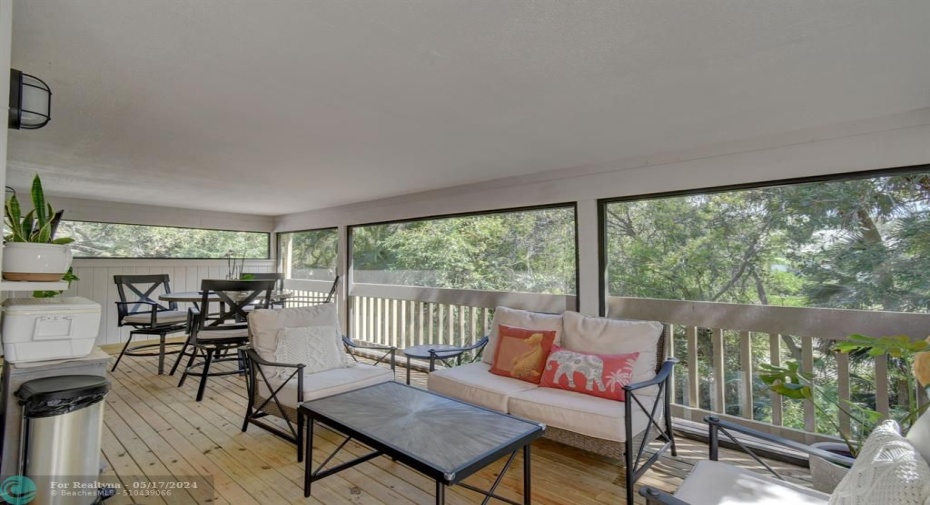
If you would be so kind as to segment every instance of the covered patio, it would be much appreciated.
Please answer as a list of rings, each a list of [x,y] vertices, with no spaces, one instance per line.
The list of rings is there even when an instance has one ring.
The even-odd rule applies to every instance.
[[[100,325],[92,344],[115,358],[124,345],[191,342],[210,320],[199,312],[204,280],[240,281],[274,274],[275,308],[335,307],[333,325],[353,343],[396,349],[395,381],[430,390],[430,361],[405,348],[468,347],[467,354],[436,364],[440,374],[464,367],[498,368],[489,355],[501,344],[495,314],[511,309],[542,318],[569,313],[590,325],[654,323],[659,350],[650,380],[661,375],[663,358],[676,362],[656,397],[656,420],[669,410],[679,454],[663,453],[635,484],[674,493],[708,452],[706,415],[802,444],[842,441],[858,449],[880,419],[900,420],[906,430],[930,402],[910,372],[920,343],[930,332],[930,24],[930,3],[913,1],[555,1],[215,1],[0,0],[0,68],[0,91],[11,87],[10,120],[0,136],[0,180],[28,213],[38,179],[53,211],[63,210],[48,237],[72,237],[69,282],[0,281],[3,299],[78,298],[100,306]],[[254,426],[241,430],[251,397],[240,344],[257,348],[245,309],[228,315],[243,340],[199,351],[205,359],[220,358],[202,401],[195,400],[197,376],[181,387],[170,372],[176,356],[126,356],[105,376],[113,386],[105,401],[102,479],[115,479],[128,490],[145,481],[194,479],[201,487],[167,495],[116,496],[108,503],[433,503],[435,482],[387,456],[322,479],[304,499],[304,463],[297,463],[294,444]],[[621,461],[542,438],[533,441],[533,504],[623,503],[628,497]],[[127,300],[114,281],[121,276],[163,276],[188,299],[170,307],[160,291],[142,300],[175,316],[170,334],[152,320],[147,332],[125,322]],[[805,488],[813,484],[804,456],[764,444],[771,465]],[[852,335],[902,338],[915,352],[838,350]],[[764,375],[787,366],[813,391],[807,399],[778,393]],[[30,81],[51,88],[41,126],[29,128],[33,104],[17,99]],[[633,354],[622,382],[616,366],[612,385],[630,385],[639,355],[657,349],[653,340],[645,349],[589,350],[598,358]],[[518,503],[523,497],[522,455],[500,480],[499,494]],[[719,460],[764,474],[761,464],[726,447]],[[484,489],[496,482],[502,459],[466,479]],[[341,446],[338,434],[318,428],[314,444],[323,454]],[[481,495],[449,485],[449,503],[481,503]],[[554,344],[576,353],[560,334],[551,336],[536,376],[543,374]],[[582,371],[570,371],[589,391],[609,389]],[[352,441],[334,463],[365,455],[363,445]],[[354,358],[372,365],[378,353],[345,346]],[[275,329],[280,343],[288,330],[328,326],[307,322]],[[8,220],[6,245],[16,241]],[[281,431],[293,428],[271,414]],[[6,467],[0,478],[23,474]]]

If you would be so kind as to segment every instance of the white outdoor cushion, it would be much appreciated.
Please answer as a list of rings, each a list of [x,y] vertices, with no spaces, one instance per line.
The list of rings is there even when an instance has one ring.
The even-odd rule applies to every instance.
[[[218,339],[222,339],[243,338],[248,337],[248,328],[234,328],[234,329],[203,331],[197,331],[197,341],[208,341]]]
[[[313,374],[304,374],[304,396],[303,401],[308,401],[394,380],[394,374],[389,368],[381,367],[361,363],[356,366],[348,368],[339,368]],[[297,395],[297,376],[289,380],[277,396],[283,405],[290,407],[298,406]],[[260,396],[267,398],[270,394],[269,390],[264,381],[258,380],[258,392]],[[281,380],[270,379],[269,383],[275,388],[281,384]]]
[[[565,390],[541,387],[534,389],[517,392],[510,396],[508,407],[510,414],[534,420],[552,426],[584,435],[619,442],[626,440],[624,424],[624,403]],[[648,426],[648,418],[634,403],[632,424],[634,435],[638,434]],[[640,398],[647,407],[651,407],[655,397],[641,396]],[[657,412],[657,419],[661,419],[662,409],[661,404]]]
[[[913,444],[924,460],[930,463],[930,411],[927,411],[919,417],[917,421],[913,424],[906,435],[906,439]]]
[[[897,423],[892,420],[886,420],[873,430],[862,447],[852,467],[836,488],[830,498],[829,504],[856,505],[874,505],[879,504],[902,505],[924,505],[930,503],[930,467],[912,444],[900,434]]]
[[[275,361],[279,363],[305,364],[304,374],[313,374],[333,369],[351,366],[356,364],[345,352],[341,343],[341,337],[337,329],[331,326],[310,326],[297,328],[285,328],[279,331],[275,355]],[[288,370],[282,367],[281,371]]]
[[[187,312],[183,311],[162,311],[157,313],[156,323],[160,326],[163,325],[174,324],[188,321],[187,320]],[[135,314],[127,316],[123,319],[124,323],[139,324],[151,324],[151,313],[146,313],[144,314]]]
[[[564,331],[562,337],[562,347],[575,351],[608,355],[627,354],[635,352],[639,353],[630,383],[636,383],[652,379],[656,375],[655,370],[658,358],[657,351],[658,342],[664,327],[660,322],[648,321],[618,320],[598,317],[589,317],[576,312],[566,311],[563,315]],[[657,394],[657,387],[638,391],[639,394]]]
[[[277,345],[277,338],[280,331],[285,328],[291,328],[315,326],[330,326],[336,328],[338,332],[340,327],[336,305],[332,303],[328,303],[314,306],[277,309],[260,309],[249,313],[248,322],[251,338],[251,344],[260,357],[266,360],[274,362]],[[266,369],[267,374],[277,375],[277,370]]]
[[[461,400],[468,403],[488,408],[503,413],[507,413],[508,399],[512,394],[529,389],[538,389],[538,385],[522,380],[497,375],[489,373],[490,365],[482,362],[478,362],[439,370],[429,373],[427,385],[429,390],[443,395]]]
[[[708,460],[700,460],[673,496],[693,505],[823,505],[828,502],[829,496],[824,493],[787,482],[768,476],[745,470],[726,463]]]
[[[560,339],[563,328],[562,314],[545,314],[497,306],[491,324],[489,334],[489,340],[482,354],[482,362],[492,364],[498,340],[498,324],[504,324],[510,326],[535,330],[551,330],[556,332],[554,344],[560,345]]]

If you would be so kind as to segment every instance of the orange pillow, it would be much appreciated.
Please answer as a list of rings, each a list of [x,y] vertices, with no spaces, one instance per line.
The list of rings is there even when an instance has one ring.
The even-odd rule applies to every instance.
[[[547,360],[540,383],[541,387],[558,388],[604,398],[625,402],[625,393],[622,386],[630,383],[639,353],[612,355],[591,354],[572,351],[553,345]]]
[[[556,331],[533,330],[499,324],[498,329],[499,336],[490,373],[515,378],[533,383],[539,383],[546,360],[556,336]]]

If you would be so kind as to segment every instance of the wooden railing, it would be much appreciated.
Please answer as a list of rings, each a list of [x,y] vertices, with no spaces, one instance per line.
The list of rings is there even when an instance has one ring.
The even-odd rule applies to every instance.
[[[364,284],[356,284],[351,288],[350,307],[350,330],[354,338],[364,341],[396,346],[401,349],[414,345],[437,343],[459,345],[469,345],[487,334],[494,308],[500,306],[556,313],[575,308],[575,297],[571,296],[464,290]]]
[[[818,413],[810,402],[785,402],[782,398],[767,391],[758,378],[757,364],[762,362],[780,365],[789,359],[797,360],[804,372],[822,371],[815,378],[815,383],[835,389],[838,399],[848,401],[854,399],[852,382],[857,375],[874,374],[873,392],[857,399],[885,415],[889,415],[890,393],[900,394],[899,388],[890,383],[889,362],[884,356],[876,358],[861,357],[851,364],[850,356],[832,351],[833,343],[855,333],[874,336],[901,335],[922,338],[930,331],[930,315],[926,314],[734,304],[616,297],[608,299],[608,317],[656,320],[669,324],[671,329],[670,354],[681,359],[674,381],[673,412],[676,417],[699,421],[709,412],[806,442],[822,439],[817,435]],[[800,426],[788,426],[787,413],[798,411],[804,423]],[[848,431],[852,424],[845,412],[836,412],[841,428]],[[895,398],[898,404],[908,401],[905,393]],[[918,392],[919,401],[926,399]]]
[[[316,280],[294,279],[286,279],[284,282],[284,289],[292,295],[286,302],[286,306],[293,307],[306,306],[315,305],[326,302],[330,290],[332,286],[332,280]],[[334,297],[333,301],[338,303],[338,297]]]
[[[830,351],[833,343],[855,333],[877,336],[904,334],[920,339],[930,332],[930,314],[768,306],[613,297],[608,299],[608,317],[660,321],[670,326],[669,354],[680,359],[673,381],[673,413],[677,418],[698,421],[710,413],[804,442],[830,439],[830,433],[818,433],[818,413],[810,403],[789,401],[768,392],[758,378],[758,363],[784,364],[788,359],[798,360],[803,371],[820,371],[817,383],[835,391],[839,399],[863,402],[887,415],[892,403],[902,404],[900,392],[891,382],[893,374],[885,357],[850,360],[850,356]],[[403,348],[428,343],[470,344],[487,333],[495,306],[500,306],[552,313],[576,309],[575,296],[564,296],[362,284],[355,284],[349,293],[349,332],[355,339]],[[860,374],[875,378],[867,398],[853,396],[861,388],[852,386]],[[306,285],[304,290],[324,296],[328,287],[318,280],[315,286]],[[852,422],[846,414],[835,413],[842,428],[848,430]],[[927,399],[920,391],[920,402]]]

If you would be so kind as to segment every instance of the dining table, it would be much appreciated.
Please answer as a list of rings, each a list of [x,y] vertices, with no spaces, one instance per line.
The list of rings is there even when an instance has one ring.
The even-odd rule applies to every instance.
[[[165,293],[158,296],[159,300],[169,302],[176,302],[193,303],[199,311],[199,303],[203,301],[203,291],[189,291],[185,292],[177,292]],[[272,303],[285,301],[293,296],[293,293],[286,291],[273,291],[271,294],[271,301]],[[209,292],[208,297],[208,301],[212,303],[223,303],[223,301],[215,292]]]

